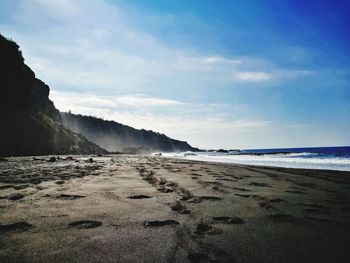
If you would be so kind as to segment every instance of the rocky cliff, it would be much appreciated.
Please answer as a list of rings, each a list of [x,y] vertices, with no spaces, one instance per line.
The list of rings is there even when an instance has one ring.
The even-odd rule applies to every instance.
[[[0,133],[0,156],[36,155],[57,154],[69,154],[73,153],[80,154],[105,152],[106,151],[93,143],[89,141],[83,136],[75,133],[71,131],[63,125],[60,113],[49,98],[49,87],[43,82],[35,77],[34,72],[24,63],[24,59],[18,45],[14,42],[5,38],[0,33],[0,120],[1,124]]]
[[[88,139],[109,151],[128,152],[149,152],[160,151],[164,152],[183,151],[195,151],[199,149],[190,146],[187,142],[172,139],[165,135],[152,131],[142,129],[140,130],[112,121],[107,121],[96,117],[79,115],[68,113],[61,113],[63,122],[63,124],[74,132],[83,134]]]
[[[198,149],[192,147],[186,142],[175,140],[157,132],[136,129],[116,122],[103,120],[95,117],[78,115],[59,112],[49,98],[50,89],[44,82],[36,78],[34,72],[25,64],[24,59],[18,45],[13,41],[7,39],[0,34],[0,120],[1,124],[0,133],[0,156],[38,155],[57,154],[87,154],[108,152],[104,150],[133,153],[160,151],[193,151]]]

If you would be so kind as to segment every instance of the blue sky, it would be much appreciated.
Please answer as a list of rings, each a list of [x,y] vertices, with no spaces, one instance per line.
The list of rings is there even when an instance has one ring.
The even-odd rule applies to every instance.
[[[202,148],[263,148],[284,147],[350,145],[350,33],[350,1],[345,0],[331,1],[273,1],[155,0],[151,1],[103,0],[24,0],[12,1],[0,0],[0,32],[7,37],[14,39],[20,45],[27,63],[51,89],[50,96],[60,110],[98,116],[140,128],[152,129]]]

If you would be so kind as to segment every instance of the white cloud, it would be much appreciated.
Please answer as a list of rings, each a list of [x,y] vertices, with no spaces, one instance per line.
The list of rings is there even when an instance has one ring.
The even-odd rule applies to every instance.
[[[87,93],[62,92],[58,91],[51,91],[50,97],[60,109],[65,111],[70,110],[78,105],[79,106],[94,108],[98,108],[103,107],[107,108],[130,107],[146,108],[153,107],[164,107],[178,105],[183,105],[184,103],[177,101],[168,99],[158,98],[154,98],[146,97],[140,94],[133,95],[113,96],[98,96],[93,94]]]
[[[209,64],[213,65],[221,63],[234,65],[241,64],[242,62],[242,60],[236,59],[237,60],[232,59],[228,59],[223,57],[217,56],[210,56],[203,59],[203,61],[204,64]]]
[[[271,79],[271,75],[267,73],[263,72],[237,72],[239,73],[235,74],[234,78],[242,81],[257,82],[266,81]]]
[[[164,106],[180,105],[184,104],[182,103],[174,100],[166,99],[152,98],[148,98],[140,96],[132,96],[128,95],[126,96],[122,96],[112,99],[118,104],[122,104],[127,106],[142,107]]]

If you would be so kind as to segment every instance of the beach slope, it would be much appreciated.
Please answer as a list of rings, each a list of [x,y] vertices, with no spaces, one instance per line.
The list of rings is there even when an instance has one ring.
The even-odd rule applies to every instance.
[[[111,155],[101,157],[79,156],[54,158],[44,157],[24,157],[1,159],[0,164],[0,262],[348,262],[350,255],[350,172],[259,167],[227,164],[220,164],[142,155]]]

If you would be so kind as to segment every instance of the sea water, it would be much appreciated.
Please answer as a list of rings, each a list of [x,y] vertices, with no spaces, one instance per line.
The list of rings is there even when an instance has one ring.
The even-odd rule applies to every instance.
[[[228,153],[216,152],[188,152],[168,153],[164,153],[163,156],[182,158],[192,160],[206,161],[241,164],[279,167],[294,168],[317,169],[350,171],[350,147],[314,147],[312,148],[292,148],[270,149],[254,149],[235,151],[229,151]]]

